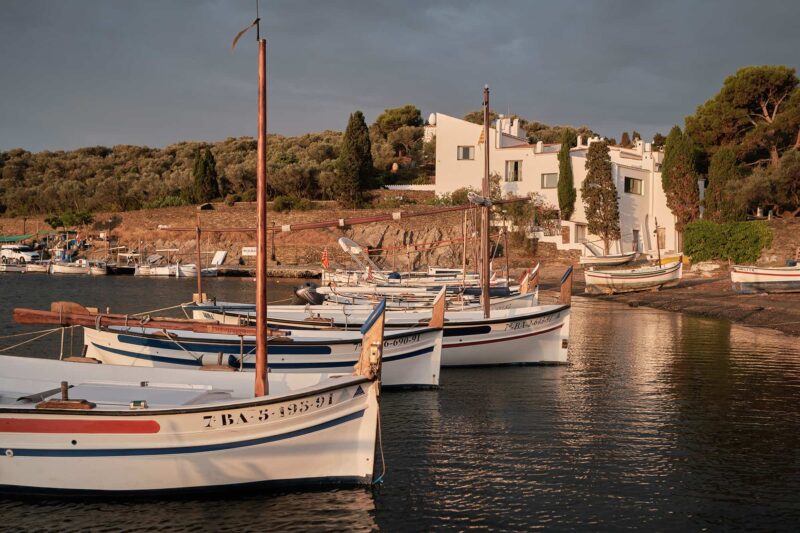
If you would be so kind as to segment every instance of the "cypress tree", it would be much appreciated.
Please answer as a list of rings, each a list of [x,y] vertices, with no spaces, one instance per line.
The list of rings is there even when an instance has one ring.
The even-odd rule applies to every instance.
[[[621,137],[620,146],[624,148],[629,148],[633,145],[632,144],[630,137],[627,131],[624,131]]]
[[[604,245],[605,255],[609,254],[610,242],[620,238],[619,212],[617,192],[612,175],[612,168],[608,144],[604,142],[594,142],[589,147],[586,160],[587,177],[583,182],[581,191],[585,209],[589,232],[602,238]]]
[[[731,147],[720,147],[711,160],[708,173],[708,183],[705,195],[705,217],[717,222],[726,222],[736,220],[740,214],[731,192],[731,184],[741,178],[741,173],[738,163],[735,150]]]
[[[685,225],[699,218],[699,191],[697,181],[698,176],[696,171],[697,157],[695,148],[690,138],[681,131],[680,127],[676,125],[671,130],[666,142],[664,161],[662,167],[662,183],[668,206],[676,218],[676,229],[682,232]]]
[[[562,134],[561,143],[561,147],[558,155],[559,167],[558,190],[558,201],[562,219],[569,220],[574,212],[576,199],[576,190],[574,186],[574,181],[571,163],[570,148],[576,144],[577,138],[575,132],[566,128]]]
[[[350,115],[346,130],[343,137],[340,153],[336,167],[337,173],[332,188],[335,198],[344,207],[356,207],[363,202],[363,192],[368,186],[373,173],[373,162],[371,152],[371,143],[367,126],[362,111],[357,111]]]
[[[195,153],[192,176],[194,180],[194,200],[199,203],[208,202],[220,196],[217,172],[215,159],[210,149],[206,148],[202,153],[199,148]]]

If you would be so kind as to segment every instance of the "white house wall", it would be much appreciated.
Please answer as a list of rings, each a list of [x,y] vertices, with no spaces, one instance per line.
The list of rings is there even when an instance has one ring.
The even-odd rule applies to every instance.
[[[435,120],[436,154],[436,194],[448,194],[460,188],[471,187],[477,191],[481,191],[486,145],[490,150],[490,172],[500,174],[502,194],[525,195],[538,192],[551,205],[558,207],[557,188],[542,188],[542,174],[558,173],[558,145],[530,144],[520,137],[519,123],[513,123],[508,119],[501,119],[501,134],[491,127],[488,142],[479,143],[483,126],[436,112]],[[659,166],[662,156],[661,152],[651,152],[648,146],[641,143],[634,149],[624,150],[613,146],[610,151],[614,181],[618,191],[622,239],[612,247],[618,251],[630,251],[633,246],[632,238],[633,230],[638,230],[641,249],[647,252],[654,249],[654,219],[658,219],[659,225],[666,227],[667,249],[675,249],[674,217],[666,206]],[[586,174],[585,164],[588,145],[584,141],[583,145],[572,149],[570,154],[577,197],[572,223],[587,224],[580,189]],[[505,182],[506,161],[521,161],[521,182]],[[624,177],[629,177],[642,180],[642,194],[624,193]],[[474,146],[474,160],[457,160],[458,146]],[[570,241],[575,239],[574,224],[570,224]],[[587,235],[587,240],[598,240],[595,236]]]

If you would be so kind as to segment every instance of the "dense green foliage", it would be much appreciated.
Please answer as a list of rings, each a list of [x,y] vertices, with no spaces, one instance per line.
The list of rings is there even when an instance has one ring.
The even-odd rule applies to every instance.
[[[666,142],[666,137],[658,131],[653,137],[652,146],[652,151],[657,151],[661,149],[665,146]]]
[[[216,168],[216,162],[210,148],[205,148],[202,152],[198,149],[195,154],[192,174],[194,183],[193,196],[194,202],[200,203],[209,202],[220,197],[220,190]]]
[[[684,236],[684,249],[694,262],[710,260],[727,260],[737,263],[752,263],[758,260],[762,250],[770,246],[772,241],[772,233],[768,225],[763,222],[735,222],[721,224],[705,220],[690,223],[686,226]]]
[[[602,238],[604,245],[605,254],[609,253],[610,242],[620,238],[619,212],[617,191],[612,176],[612,168],[608,145],[604,142],[594,142],[589,147],[586,159],[587,178],[583,181],[581,190],[587,219],[589,232]]]
[[[621,140],[620,141],[619,146],[623,148],[630,148],[634,145],[627,131],[624,131],[621,136]]]
[[[161,149],[122,145],[111,147],[95,147],[66,151],[32,153],[21,149],[0,152],[0,212],[12,215],[59,213],[68,210],[92,212],[101,211],[116,211],[185,205],[194,201],[194,171],[197,152],[209,150],[215,161],[218,196],[239,195],[243,201],[252,201],[255,197],[256,143],[251,137],[231,138],[217,143],[187,142],[170,145]],[[269,135],[267,145],[269,193],[271,197],[280,194],[311,199],[332,199],[329,185],[343,136],[338,132],[325,131],[296,137]]]
[[[742,216],[740,205],[736,203],[728,192],[738,181],[740,177],[740,171],[735,152],[731,147],[722,147],[712,156],[707,178],[707,187],[705,193],[705,218],[717,222],[732,221]]]
[[[378,116],[370,128],[370,138],[372,145],[372,155],[375,166],[380,175],[380,184],[392,184],[401,181],[412,181],[420,176],[419,168],[425,156],[423,149],[423,121],[420,110],[411,104],[400,107],[387,109]]]
[[[560,140],[561,145],[558,157],[559,165],[558,188],[558,200],[561,217],[565,220],[569,220],[574,212],[577,192],[574,186],[574,180],[570,152],[570,148],[576,145],[577,137],[572,131],[565,129]]]
[[[720,186],[712,191],[712,200],[738,209],[714,209],[720,220],[733,220],[761,208],[770,209],[777,214],[789,212],[795,215],[800,214],[800,204],[796,192],[800,185],[800,171],[796,165],[800,143],[800,82],[793,68],[767,65],[742,68],[726,79],[720,92],[699,107],[694,115],[686,117],[686,132],[700,150],[697,169],[702,173],[708,172],[709,186]],[[715,155],[722,150],[728,152],[714,164]],[[727,174],[724,185],[720,182],[721,172]],[[735,158],[735,163],[731,161],[731,151]]]
[[[48,217],[44,221],[54,229],[63,228],[73,228],[90,224],[95,220],[91,213],[81,211],[77,211],[68,210],[57,216],[55,215]]]
[[[299,211],[305,211],[313,208],[312,202],[304,198],[298,198],[280,195],[274,198],[272,204],[272,209],[277,212],[286,212],[294,210]]]
[[[340,204],[346,207],[358,207],[363,201],[363,192],[367,189],[374,172],[369,132],[363,115],[359,110],[350,115],[343,139],[339,157],[337,161],[335,178],[332,184],[332,191],[335,198]]]
[[[681,131],[680,127],[674,126],[667,138],[662,169],[662,184],[666,195],[667,205],[676,217],[676,229],[681,231],[685,225],[699,218],[699,196],[697,166],[697,155],[691,139]]]

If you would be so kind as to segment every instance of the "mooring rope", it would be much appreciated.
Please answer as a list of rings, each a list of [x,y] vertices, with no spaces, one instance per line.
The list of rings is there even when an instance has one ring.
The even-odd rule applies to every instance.
[[[61,328],[55,328],[57,329],[47,331],[38,336],[8,347],[0,349],[0,352],[5,352],[24,345],[42,338],[50,334],[61,330]]]

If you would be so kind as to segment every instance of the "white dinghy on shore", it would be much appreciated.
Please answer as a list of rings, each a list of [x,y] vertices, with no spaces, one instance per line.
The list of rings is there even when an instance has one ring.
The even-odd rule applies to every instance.
[[[731,279],[734,291],[744,294],[800,292],[800,265],[783,267],[766,267],[735,265],[731,267]]]
[[[605,270],[588,269],[584,271],[585,281],[585,292],[591,294],[607,294],[653,290],[672,287],[678,284],[682,277],[682,259],[674,263],[633,269]]]

